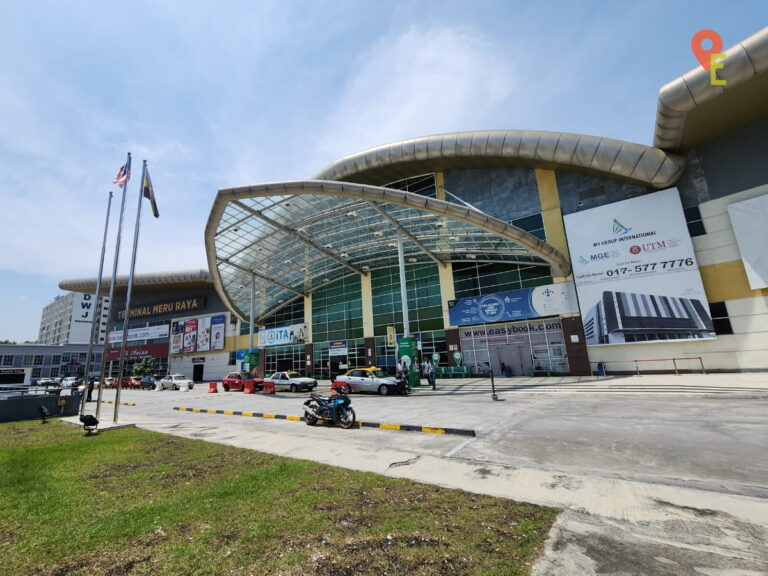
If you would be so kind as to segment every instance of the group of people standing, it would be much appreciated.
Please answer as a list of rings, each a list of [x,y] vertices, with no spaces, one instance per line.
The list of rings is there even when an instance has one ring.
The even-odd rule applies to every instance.
[[[432,388],[432,390],[436,390],[436,368],[432,360],[424,360],[421,364],[421,375],[427,379],[428,383]],[[398,361],[396,368],[396,379],[399,385],[407,389],[411,388],[408,383],[409,365],[406,363]]]

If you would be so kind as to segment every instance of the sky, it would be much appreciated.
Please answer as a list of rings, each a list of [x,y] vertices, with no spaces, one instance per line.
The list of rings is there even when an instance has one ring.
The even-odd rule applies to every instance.
[[[43,307],[61,293],[60,280],[97,276],[109,194],[114,191],[104,275],[111,275],[121,192],[112,182],[128,151],[134,156],[133,177],[128,187],[118,271],[125,275],[129,269],[142,159],[148,162],[161,218],[155,219],[144,205],[136,268],[137,273],[207,268],[203,235],[215,194],[223,187],[308,178],[342,156],[403,139],[447,132],[488,129],[525,129],[590,134],[652,145],[658,91],[662,86],[698,65],[689,46],[694,33],[707,27],[720,33],[726,49],[768,25],[768,5],[764,0],[727,3],[699,1],[621,2],[353,0],[221,0],[83,1],[0,2],[0,210],[0,340],[36,341]]]

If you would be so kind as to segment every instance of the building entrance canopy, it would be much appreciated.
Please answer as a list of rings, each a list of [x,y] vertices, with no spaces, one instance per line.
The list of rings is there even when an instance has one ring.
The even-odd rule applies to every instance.
[[[240,318],[247,320],[251,304],[251,277],[255,279],[254,316],[258,320],[276,311],[291,301],[309,294],[316,288],[352,274],[366,275],[373,269],[396,266],[398,262],[397,233],[402,238],[406,264],[487,261],[549,266],[553,276],[567,276],[570,272],[569,262],[560,252],[531,234],[471,207],[390,188],[322,180],[281,182],[222,189],[216,197],[206,229],[205,238],[209,268],[218,292]]]

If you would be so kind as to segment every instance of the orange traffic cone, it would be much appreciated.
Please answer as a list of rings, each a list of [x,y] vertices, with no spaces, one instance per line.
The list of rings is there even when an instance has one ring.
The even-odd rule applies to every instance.
[[[218,393],[218,391],[217,382],[210,382],[209,385],[209,393]]]

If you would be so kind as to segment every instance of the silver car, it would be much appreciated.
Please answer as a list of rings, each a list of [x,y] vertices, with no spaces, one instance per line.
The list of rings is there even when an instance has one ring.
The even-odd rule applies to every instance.
[[[182,374],[178,373],[177,374],[169,375],[156,382],[156,389],[161,390],[169,389],[174,390],[178,390],[185,387],[192,391],[194,382]]]
[[[311,392],[317,386],[317,382],[314,378],[304,377],[297,372],[290,371],[286,372],[277,372],[268,378],[264,378],[264,382],[273,382],[276,390],[289,390],[292,392],[297,392],[301,390],[306,390]]]
[[[382,370],[375,367],[369,367],[367,368],[358,368],[350,370],[343,375],[336,377],[335,381],[339,382],[343,382],[347,393],[356,392],[373,392],[383,395],[389,395],[398,393],[397,383],[395,378],[387,374]]]

